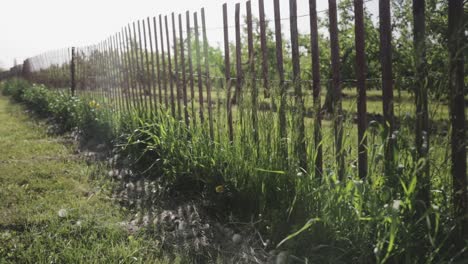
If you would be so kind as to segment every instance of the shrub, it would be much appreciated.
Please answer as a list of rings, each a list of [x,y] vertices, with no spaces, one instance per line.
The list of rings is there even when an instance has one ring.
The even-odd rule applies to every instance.
[[[46,89],[46,87],[42,85],[34,85],[28,89],[25,89],[24,93],[22,97],[22,101],[26,104],[28,108],[32,110],[36,114],[41,117],[47,117],[51,115],[50,106],[50,102],[52,98],[52,95],[50,91]]]
[[[77,121],[77,126],[81,133],[84,141],[100,142],[108,144],[111,142],[114,136],[112,122],[113,124],[112,116],[110,112],[106,109],[102,108],[100,104],[94,100],[88,100],[84,99],[78,104],[76,109]]]
[[[60,127],[64,131],[69,131],[78,125],[79,118],[78,113],[79,106],[82,102],[76,97],[71,96],[69,93],[63,92],[59,92],[55,93],[52,93],[50,97],[49,110],[53,116],[54,120]]]
[[[22,79],[12,78],[14,79],[9,79],[5,81],[2,85],[2,94],[7,96],[11,96],[14,100],[18,102],[22,101],[22,97],[24,92],[30,85],[28,82]]]

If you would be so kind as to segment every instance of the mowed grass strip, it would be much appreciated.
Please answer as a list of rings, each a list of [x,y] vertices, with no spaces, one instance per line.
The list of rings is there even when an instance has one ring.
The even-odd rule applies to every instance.
[[[44,126],[38,124],[24,114],[21,106],[10,103],[8,99],[0,96],[0,263],[162,263],[173,263],[174,260],[162,260],[158,244],[155,240],[147,240],[143,234],[130,234],[119,223],[125,219],[125,212],[110,200],[109,182],[96,176],[99,171],[98,165],[89,166],[81,159],[73,154],[73,149],[60,143],[56,137],[49,137]]]

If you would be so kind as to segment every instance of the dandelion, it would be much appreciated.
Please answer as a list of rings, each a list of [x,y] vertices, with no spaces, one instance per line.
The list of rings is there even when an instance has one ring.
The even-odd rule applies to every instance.
[[[96,105],[97,104],[95,100],[93,100],[89,102],[89,106],[92,108],[94,108]]]

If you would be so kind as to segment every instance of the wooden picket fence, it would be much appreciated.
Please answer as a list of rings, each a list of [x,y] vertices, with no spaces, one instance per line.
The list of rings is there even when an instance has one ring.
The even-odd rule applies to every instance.
[[[277,76],[272,76],[268,70],[267,51],[266,20],[264,0],[258,0],[259,14],[260,50],[254,48],[254,26],[251,1],[245,3],[247,33],[248,61],[242,61],[241,4],[235,4],[234,27],[229,24],[227,4],[222,5],[224,37],[224,76],[212,76],[211,69],[205,10],[181,14],[161,15],[136,21],[124,27],[120,31],[95,45],[69,48],[49,52],[24,60],[22,75],[33,82],[42,83],[57,89],[70,87],[73,94],[92,97],[106,102],[118,111],[138,110],[145,113],[163,110],[190,126],[205,125],[212,140],[216,139],[216,133],[226,133],[229,141],[239,140],[235,136],[236,116],[241,100],[249,99],[253,138],[259,142],[259,98],[268,101],[272,93],[277,93],[278,103],[271,99],[269,109],[276,112],[279,134],[282,139],[288,138],[287,119],[288,109],[294,112],[293,125],[296,130],[291,141],[298,158],[299,166],[321,177],[323,170],[322,138],[321,91],[323,84],[320,78],[320,65],[316,0],[309,0],[310,40],[312,66],[313,128],[313,143],[316,147],[311,168],[307,148],[304,101],[304,95],[309,92],[301,75],[300,51],[298,41],[297,0],[290,0],[289,20],[293,80],[285,80],[282,20],[279,0],[273,0]],[[467,209],[466,188],[466,138],[463,90],[463,54],[457,53],[463,45],[463,1],[451,0],[449,4],[449,32],[451,59],[450,89],[451,94],[452,154],[452,170],[455,192],[458,197],[457,208]],[[392,134],[396,128],[393,105],[394,81],[392,70],[392,37],[390,0],[379,0],[380,49],[383,124],[388,138],[385,144],[385,172],[388,177],[392,176],[394,166],[394,141]],[[429,141],[428,92],[424,81],[427,76],[425,61],[424,0],[413,0],[416,73],[416,147],[419,158],[427,158]],[[358,169],[360,177],[365,178],[368,173],[367,121],[365,32],[364,27],[364,0],[354,0],[356,67],[358,150]],[[343,124],[344,120],[341,95],[342,83],[340,75],[340,54],[336,0],[329,0],[328,14],[331,61],[331,86],[334,94],[333,111],[335,155],[339,178],[344,179]],[[215,109],[224,108],[226,130],[217,130]],[[231,71],[231,47],[235,48],[235,77]],[[429,162],[421,173],[421,180],[429,177]],[[279,147],[286,157],[288,153],[288,142]],[[234,28],[235,40],[231,43],[229,31]],[[250,65],[248,72],[244,72],[242,64]],[[293,100],[292,108],[287,108],[288,100]],[[256,70],[256,61],[260,62],[261,68]]]

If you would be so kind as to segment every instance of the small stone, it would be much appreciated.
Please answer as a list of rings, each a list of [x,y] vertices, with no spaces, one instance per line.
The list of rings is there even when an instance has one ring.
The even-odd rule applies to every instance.
[[[279,264],[287,264],[288,262],[289,257],[289,253],[286,251],[282,251],[277,255],[276,260],[276,262],[274,263]]]
[[[67,210],[65,209],[60,209],[58,212],[58,216],[61,218],[63,218],[67,217]]]
[[[178,230],[180,231],[184,231],[186,229],[186,225],[185,221],[178,221]]]
[[[112,178],[118,176],[119,173],[118,170],[111,170],[108,172],[108,176]]]
[[[223,227],[224,234],[227,236],[232,236],[233,234],[235,235],[233,230],[227,227],[225,227],[224,229]]]
[[[238,243],[239,245],[242,241],[242,236],[239,234],[234,234],[232,237],[232,242],[237,245]]]
[[[96,146],[96,151],[100,152],[105,151],[106,147],[106,145],[104,144],[100,144]]]
[[[149,220],[149,215],[145,215],[142,220],[143,221],[143,225],[146,226],[148,225],[150,221],[149,222],[150,218]]]

